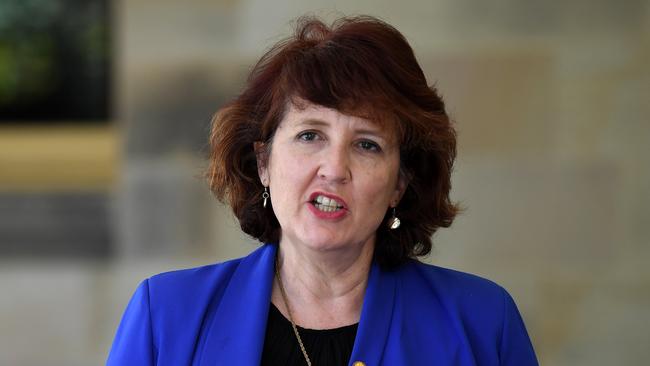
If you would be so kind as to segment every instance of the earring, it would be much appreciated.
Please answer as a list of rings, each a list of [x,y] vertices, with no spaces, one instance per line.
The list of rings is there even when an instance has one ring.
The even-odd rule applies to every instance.
[[[266,186],[264,187],[264,191],[262,195],[263,201],[263,207],[266,208],[267,206],[267,201],[270,196],[270,195]]]
[[[393,213],[392,217],[388,220],[387,225],[391,230],[392,230],[396,229],[400,227],[401,223],[400,219],[396,217],[396,209],[397,208],[393,207]]]

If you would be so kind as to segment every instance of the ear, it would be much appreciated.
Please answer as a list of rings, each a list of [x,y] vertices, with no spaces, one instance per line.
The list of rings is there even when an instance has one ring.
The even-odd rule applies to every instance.
[[[257,163],[258,173],[262,185],[267,186],[269,185],[270,178],[268,173],[268,169],[269,153],[267,144],[259,141],[255,141],[254,144],[254,150],[256,158]]]
[[[410,179],[407,173],[400,168],[398,175],[398,179],[396,188],[394,194],[392,201],[391,199],[390,207],[396,207],[400,201],[404,194],[408,186]]]

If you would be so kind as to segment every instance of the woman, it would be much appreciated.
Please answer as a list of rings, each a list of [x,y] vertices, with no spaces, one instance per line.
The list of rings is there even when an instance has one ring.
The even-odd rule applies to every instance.
[[[213,122],[210,184],[217,197],[231,205],[243,231],[266,244],[245,258],[195,269],[160,274],[142,282],[128,306],[108,360],[109,365],[501,365],[537,365],[534,351],[514,302],[504,289],[493,283],[475,276],[420,263],[415,257],[430,253],[432,233],[451,224],[458,208],[449,200],[450,180],[456,145],[455,133],[440,97],[429,87],[408,43],[394,27],[371,17],[338,19],[330,28],[313,18],[299,20],[296,35],[276,45],[256,64],[241,95],[218,112]]]

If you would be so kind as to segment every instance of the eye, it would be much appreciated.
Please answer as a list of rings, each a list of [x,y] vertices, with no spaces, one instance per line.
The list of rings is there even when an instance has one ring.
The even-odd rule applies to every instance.
[[[376,143],[372,141],[368,140],[363,140],[358,143],[359,147],[364,150],[375,152],[380,152],[381,150],[380,146]]]
[[[315,132],[311,131],[305,131],[298,134],[297,139],[301,140],[302,141],[313,141],[317,139],[319,137],[318,136]]]

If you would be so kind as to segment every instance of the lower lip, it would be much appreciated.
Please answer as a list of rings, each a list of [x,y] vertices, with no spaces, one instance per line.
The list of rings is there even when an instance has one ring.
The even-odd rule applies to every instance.
[[[346,215],[347,211],[345,208],[330,212],[322,211],[316,208],[312,203],[307,204],[311,212],[317,217],[321,219],[332,220],[338,219],[341,218]]]

